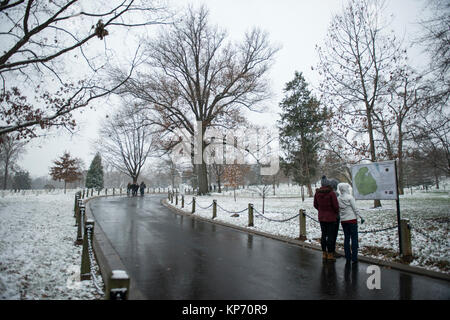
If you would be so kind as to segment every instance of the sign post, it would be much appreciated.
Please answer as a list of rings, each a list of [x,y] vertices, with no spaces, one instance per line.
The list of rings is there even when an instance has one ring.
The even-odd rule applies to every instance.
[[[404,254],[403,253],[402,245],[401,228],[401,223],[400,206],[398,190],[398,176],[397,167],[397,163],[396,161],[394,162],[395,166],[395,172],[396,184],[397,196],[396,203],[397,215],[398,231],[399,243],[399,247],[400,255]]]
[[[400,206],[398,190],[398,183],[397,164],[395,160],[391,161],[376,162],[364,164],[359,164],[352,166],[352,186],[355,199],[360,200],[395,200],[396,202],[399,243],[400,254],[402,255],[403,253],[401,238],[401,223]]]

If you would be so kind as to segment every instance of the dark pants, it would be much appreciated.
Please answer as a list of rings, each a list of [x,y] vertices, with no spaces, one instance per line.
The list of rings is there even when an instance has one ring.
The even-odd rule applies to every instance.
[[[321,239],[321,243],[322,251],[328,252],[331,253],[335,251],[336,239],[337,222],[320,222],[321,230],[322,234]]]
[[[344,248],[346,260],[348,261],[352,260],[354,262],[358,260],[358,226],[357,224],[349,223],[342,223],[342,227],[344,232]],[[351,246],[350,244],[351,241]]]
[[[336,227],[334,237],[334,241],[336,242],[339,230],[340,218],[339,216],[336,223]]]

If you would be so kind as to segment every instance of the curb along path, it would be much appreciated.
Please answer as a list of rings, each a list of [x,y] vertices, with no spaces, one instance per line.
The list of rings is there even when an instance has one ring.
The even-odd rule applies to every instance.
[[[160,201],[166,207],[179,214],[185,215],[193,218],[217,224],[236,229],[241,231],[259,235],[285,242],[306,248],[321,251],[321,246],[307,243],[298,239],[280,236],[257,230],[250,227],[243,227],[236,225],[188,213],[170,204],[166,197]],[[379,259],[358,255],[358,260],[372,264],[376,264],[387,268],[391,268],[420,275],[426,276],[442,280],[450,281],[450,275],[404,264],[400,263],[386,261]],[[344,258],[345,253],[343,251],[337,249],[336,253]],[[294,218],[298,216],[297,214]]]
[[[192,299],[197,300],[236,299],[381,299],[450,299],[448,282],[396,271],[386,268],[382,271],[382,290],[371,290],[366,285],[368,263],[363,262],[347,271],[342,258],[334,263],[322,263],[320,251],[309,249],[315,246],[290,239],[271,236],[254,230],[228,225],[179,211],[162,204],[162,197],[152,196],[140,198],[105,198],[92,201],[89,206],[107,238],[106,242],[116,251],[113,257],[119,259],[130,278],[131,284],[135,283],[143,299]],[[130,299],[133,299],[133,289],[130,287]],[[110,256],[105,253],[107,264]]]

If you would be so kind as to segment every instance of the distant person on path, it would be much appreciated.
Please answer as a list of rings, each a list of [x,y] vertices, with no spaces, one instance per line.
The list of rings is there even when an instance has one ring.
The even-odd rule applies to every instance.
[[[146,187],[145,183],[142,181],[140,185],[140,190],[141,196],[144,196],[144,192]]]
[[[130,196],[130,193],[132,188],[132,184],[130,183],[128,183],[127,188],[127,196]]]
[[[337,228],[336,226],[339,214],[339,205],[337,197],[326,176],[323,176],[321,180],[321,186],[318,190],[317,188],[314,197],[314,206],[318,211],[318,216],[321,228],[321,244],[323,255],[323,260],[335,261],[335,257],[334,255],[336,242],[335,233]]]
[[[138,184],[134,182],[132,186],[132,192],[133,196],[137,196],[138,190],[139,190],[139,186]]]
[[[344,248],[346,260],[347,263],[350,263],[350,261],[354,264],[358,262],[358,228],[357,219],[358,211],[356,207],[355,200],[350,191],[350,185],[347,183],[340,183],[338,187],[340,194],[338,199],[339,205],[339,210],[341,221],[342,226],[344,233]],[[351,240],[351,246],[349,245]]]

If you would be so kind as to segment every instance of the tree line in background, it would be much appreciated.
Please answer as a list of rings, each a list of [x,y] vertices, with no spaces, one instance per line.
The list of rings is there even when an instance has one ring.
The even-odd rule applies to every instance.
[[[338,159],[337,163],[353,164],[365,160],[375,161],[388,160],[398,160],[399,190],[401,195],[407,183],[417,182],[417,176],[411,176],[408,182],[405,172],[414,173],[414,162],[420,162],[425,168],[429,168],[428,175],[438,180],[439,176],[450,176],[449,115],[448,101],[450,91],[448,71],[450,53],[448,49],[450,34],[448,27],[450,20],[450,4],[446,1],[437,0],[430,2],[434,20],[421,21],[425,31],[421,39],[429,44],[426,49],[433,62],[422,70],[415,69],[408,60],[407,45],[398,39],[394,33],[388,30],[389,24],[386,18],[384,1],[352,0],[347,3],[342,12],[333,18],[323,45],[318,47],[319,60],[317,71],[323,78],[318,90],[321,103],[329,108],[331,115],[326,125],[323,152],[333,158]],[[350,178],[342,171],[342,178]]]
[[[83,164],[65,154],[54,163],[52,177],[67,184],[80,183],[87,187],[101,188],[111,183],[118,187],[142,178],[149,187],[189,184],[202,195],[213,190],[221,192],[224,187],[234,189],[250,185],[264,198],[277,183],[290,182],[303,186],[310,197],[313,193],[312,185],[324,174],[345,181],[351,181],[349,166],[364,161],[398,160],[400,194],[405,187],[434,184],[438,189],[441,176],[450,176],[449,121],[448,102],[450,85],[448,77],[450,5],[447,1],[434,0],[428,4],[431,19],[420,21],[424,30],[418,41],[427,44],[426,51],[432,57],[429,65],[418,71],[411,65],[405,44],[389,30],[384,1],[362,0],[349,0],[340,13],[333,17],[323,43],[317,46],[319,64],[313,67],[322,80],[317,88],[311,88],[301,72],[293,71],[295,77],[285,85],[277,129],[280,140],[280,172],[272,176],[261,176],[257,171],[264,166],[259,148],[249,148],[261,142],[246,140],[233,146],[247,159],[253,159],[246,164],[225,163],[226,152],[224,146],[228,131],[241,132],[244,137],[250,128],[268,134],[272,129],[251,124],[244,115],[245,110],[267,112],[266,100],[270,95],[267,74],[278,50],[269,42],[267,34],[256,28],[248,32],[239,43],[228,40],[225,31],[210,23],[206,6],[195,9],[191,7],[179,17],[178,22],[163,27],[155,38],[143,38],[129,69],[103,65],[97,69],[83,50],[83,43],[110,36],[106,26],[138,27],[140,23],[116,23],[115,19],[141,11],[152,14],[142,24],[169,22],[168,8],[146,6],[138,7],[138,1],[125,1],[117,5],[114,11],[100,15],[84,12],[62,17],[72,3],[68,1],[43,24],[26,15],[20,19],[23,23],[13,28],[17,42],[11,41],[11,48],[0,60],[0,74],[3,80],[2,103],[3,121],[0,125],[1,142],[0,157],[3,188],[12,186],[15,174],[20,182],[27,173],[15,164],[24,147],[24,138],[34,137],[39,127],[44,130],[54,126],[73,128],[72,111],[88,106],[91,101],[113,93],[121,97],[123,105],[103,122],[95,147],[99,152],[94,158],[88,171],[84,173]],[[22,97],[23,93],[9,85],[10,74],[25,76],[27,68],[35,68],[38,76],[48,72],[62,82],[63,72],[50,68],[60,57],[74,50],[79,50],[93,76],[93,83],[65,84],[57,92],[61,100],[35,86],[49,109],[42,111]],[[76,41],[72,43],[57,33],[54,37],[55,45],[49,45],[44,38],[31,39],[60,20],[74,19],[81,16],[98,20],[91,30],[73,37]],[[51,12],[55,7],[38,5],[32,1],[23,2],[23,12]],[[206,154],[200,163],[195,163],[194,135],[197,131],[203,135],[200,152]],[[109,169],[101,179],[101,156]],[[79,166],[70,173],[70,163],[64,163],[64,156]],[[43,49],[31,59],[20,60],[38,48]],[[20,8],[1,4],[0,13]],[[184,161],[176,162],[169,156],[174,153],[184,157]],[[107,78],[98,77],[100,70],[107,71]],[[188,147],[180,134],[180,128],[187,139]],[[70,34],[70,26],[64,26],[65,34]]]

